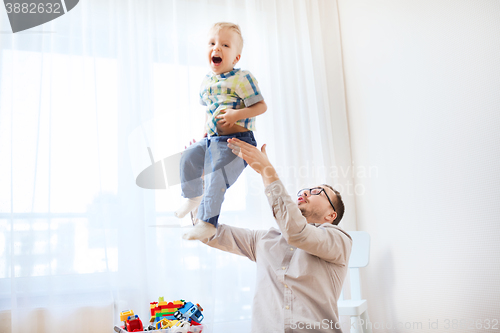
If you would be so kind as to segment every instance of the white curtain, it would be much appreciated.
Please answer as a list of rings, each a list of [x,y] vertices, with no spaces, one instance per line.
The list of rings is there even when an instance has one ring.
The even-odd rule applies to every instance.
[[[344,194],[347,208],[344,227],[354,226],[349,144],[345,110],[338,15],[335,1],[246,1],[82,0],[73,10],[53,21],[12,35],[6,13],[0,13],[0,275],[0,332],[110,332],[114,324],[119,324],[119,311],[131,309],[146,323],[149,318],[149,304],[162,296],[167,300],[184,299],[203,306],[207,332],[249,332],[254,281],[254,264],[247,259],[214,250],[198,242],[188,242],[181,239],[184,230],[172,214],[181,202],[179,185],[162,190],[145,190],[135,184],[136,175],[151,164],[149,146],[155,161],[179,152],[192,139],[201,138],[204,111],[198,102],[198,91],[203,75],[208,72],[205,39],[208,28],[218,20],[240,23],[245,43],[239,67],[250,71],[257,77],[269,110],[257,119],[256,137],[259,144],[268,143],[268,153],[292,195],[302,187],[323,183],[337,185]],[[275,227],[259,176],[248,168],[227,194],[219,223],[256,229]]]

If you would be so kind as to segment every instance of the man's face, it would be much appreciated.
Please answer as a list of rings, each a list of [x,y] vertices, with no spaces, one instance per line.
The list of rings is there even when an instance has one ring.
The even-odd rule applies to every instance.
[[[297,198],[297,202],[298,206],[301,211],[303,216],[307,219],[308,223],[323,223],[327,222],[331,223],[333,220],[330,221],[324,218],[330,216],[334,211],[325,193],[325,190],[334,206],[336,201],[336,196],[334,192],[327,187],[321,186],[317,186],[314,188],[320,188],[325,189],[318,195],[311,195],[309,191],[305,191]],[[334,214],[334,219],[336,218],[336,214]]]
[[[240,40],[238,34],[231,29],[226,28],[213,31],[210,31],[208,45],[208,58],[210,67],[215,74],[222,74],[233,70],[234,66],[240,59]]]

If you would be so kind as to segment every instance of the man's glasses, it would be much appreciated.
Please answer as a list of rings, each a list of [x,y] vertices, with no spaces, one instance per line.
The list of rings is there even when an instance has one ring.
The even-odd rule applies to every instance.
[[[335,208],[332,202],[326,192],[324,188],[320,187],[314,187],[316,188],[304,189],[300,190],[297,194],[298,197],[302,196],[304,192],[308,191],[310,194],[311,195],[320,195],[322,191],[323,192],[324,192],[328,200],[335,212],[336,212]]]

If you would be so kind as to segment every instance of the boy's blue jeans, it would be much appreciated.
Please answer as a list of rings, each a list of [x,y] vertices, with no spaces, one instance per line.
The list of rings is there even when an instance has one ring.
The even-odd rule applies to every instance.
[[[226,190],[235,182],[246,166],[247,164],[243,159],[234,154],[227,144],[228,138],[236,138],[255,146],[257,145],[254,135],[252,131],[248,131],[224,136],[214,136],[208,137],[190,146],[182,153],[180,165],[180,169],[182,196],[186,198],[192,198],[200,196],[204,194],[198,209],[197,218],[201,220],[212,224],[217,227],[219,215]],[[203,184],[202,177],[204,171],[204,181],[205,191],[203,191]]]

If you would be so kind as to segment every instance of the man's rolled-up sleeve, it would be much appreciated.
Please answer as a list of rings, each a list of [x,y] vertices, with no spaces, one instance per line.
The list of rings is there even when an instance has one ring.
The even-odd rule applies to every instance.
[[[308,224],[306,218],[302,214],[297,205],[291,198],[284,187],[281,181],[277,180],[266,187],[265,192],[277,223],[283,235],[289,244],[329,262],[342,266],[347,265],[351,250],[352,244],[352,240],[350,236],[337,226],[329,225],[321,225],[319,226]]]

